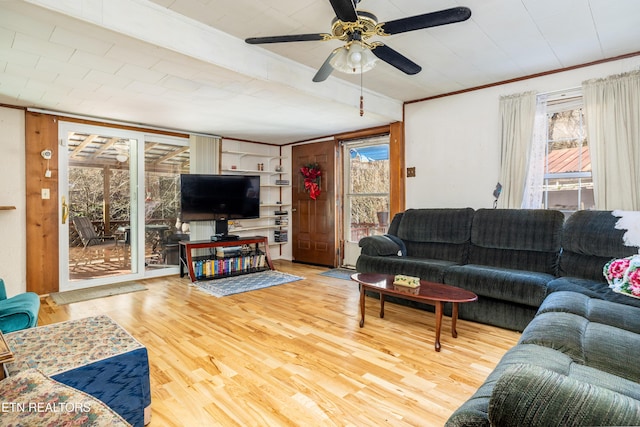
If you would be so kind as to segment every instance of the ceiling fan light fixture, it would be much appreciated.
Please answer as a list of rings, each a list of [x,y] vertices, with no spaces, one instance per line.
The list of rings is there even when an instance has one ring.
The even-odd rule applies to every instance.
[[[371,49],[360,43],[352,43],[338,49],[337,53],[333,57],[330,62],[333,68],[339,71],[350,74],[357,74],[366,72],[374,68],[378,59],[371,51]]]

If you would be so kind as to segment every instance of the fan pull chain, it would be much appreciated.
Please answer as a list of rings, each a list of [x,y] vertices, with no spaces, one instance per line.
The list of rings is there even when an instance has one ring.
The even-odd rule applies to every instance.
[[[361,64],[360,83],[361,88],[360,101],[360,113],[359,111],[361,118],[364,114],[364,108],[363,89],[363,77],[362,66]]]

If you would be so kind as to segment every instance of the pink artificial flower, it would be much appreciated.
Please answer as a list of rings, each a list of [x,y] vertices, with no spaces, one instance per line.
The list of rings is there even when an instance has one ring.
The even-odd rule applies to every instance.
[[[610,280],[623,278],[626,271],[630,265],[630,260],[627,258],[621,258],[623,259],[618,259],[614,261],[609,265],[608,278]]]
[[[628,277],[630,290],[634,296],[639,296],[640,298],[640,269],[635,269],[629,273]]]

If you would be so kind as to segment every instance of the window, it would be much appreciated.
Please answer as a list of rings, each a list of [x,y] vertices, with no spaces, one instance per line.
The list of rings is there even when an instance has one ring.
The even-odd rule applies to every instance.
[[[574,96],[566,100],[566,95],[558,99],[548,98],[547,103],[547,141],[545,153],[545,159],[543,193],[543,207],[547,209],[557,209],[569,214],[578,210],[593,209],[595,205],[594,200],[591,163],[586,128],[584,111],[581,96]]]

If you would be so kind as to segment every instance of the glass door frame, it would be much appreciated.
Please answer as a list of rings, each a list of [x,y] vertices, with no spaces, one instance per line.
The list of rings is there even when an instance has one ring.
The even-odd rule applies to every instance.
[[[69,273],[69,226],[70,218],[60,222],[59,235],[59,254],[60,264],[59,291],[65,291],[79,289],[140,279],[144,277],[144,251],[140,249],[140,243],[144,244],[144,227],[139,227],[139,224],[144,224],[144,198],[139,195],[144,194],[144,133],[130,130],[126,130],[110,127],[82,124],[60,120],[58,133],[60,148],[58,159],[59,181],[58,188],[61,199],[59,205],[59,218],[64,218],[65,213],[62,198],[69,203],[69,168],[67,144],[68,136],[71,132],[83,132],[93,134],[104,134],[117,137],[136,140],[135,149],[130,149],[129,155],[130,189],[130,224],[131,230],[129,239],[130,249],[131,273],[114,276],[82,280],[70,282]]]
[[[386,196],[389,200],[389,209],[391,202],[391,189],[386,193],[374,193],[352,194],[350,190],[351,178],[351,159],[350,150],[353,148],[360,148],[381,145],[387,145],[389,150],[391,149],[390,138],[390,134],[386,133],[381,135],[373,135],[366,137],[350,140],[343,140],[339,142],[342,148],[343,169],[342,173],[343,181],[343,204],[342,208],[343,250],[340,262],[341,266],[350,267],[354,267],[361,250],[357,242],[351,241],[351,200],[356,197],[373,197]],[[390,166],[389,174],[391,174],[391,164]],[[390,181],[390,175],[386,178]]]

